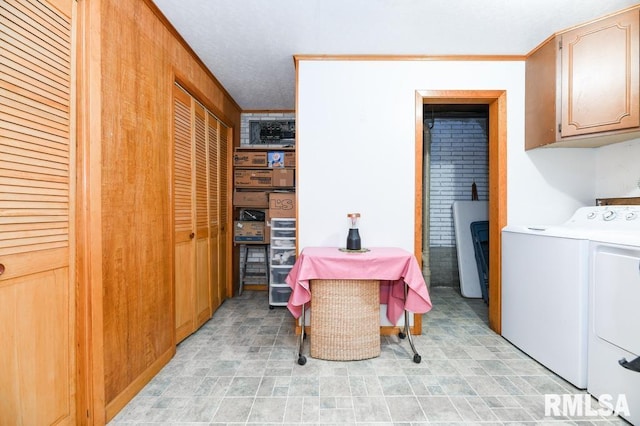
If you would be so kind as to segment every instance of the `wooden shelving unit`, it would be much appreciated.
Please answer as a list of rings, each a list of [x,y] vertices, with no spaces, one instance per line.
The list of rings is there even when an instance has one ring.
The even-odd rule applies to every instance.
[[[260,144],[248,146],[236,147],[234,153],[234,188],[233,201],[234,223],[234,244],[240,247],[240,270],[241,288],[253,290],[267,290],[272,279],[269,258],[271,254],[270,246],[271,238],[269,215],[269,195],[274,192],[295,192],[295,148],[278,144]],[[264,261],[258,263],[254,258],[246,259],[252,252],[257,256],[265,252]],[[246,248],[258,245],[265,246],[265,251]],[[265,277],[264,283],[259,283],[249,277]],[[270,294],[269,302],[272,307],[272,299]],[[295,234],[295,224],[292,232]]]

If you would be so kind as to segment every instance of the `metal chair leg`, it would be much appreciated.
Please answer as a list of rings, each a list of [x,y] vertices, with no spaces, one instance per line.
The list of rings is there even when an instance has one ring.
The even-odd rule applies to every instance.
[[[404,332],[399,332],[399,336],[402,340],[406,336],[408,340],[413,353],[413,363],[421,363],[421,357],[418,353],[415,347],[411,333],[410,329],[409,318],[409,313],[405,308],[404,313]],[[406,304],[408,290],[406,283],[404,286],[404,299]]]
[[[306,358],[302,353],[304,343],[305,331],[305,307],[303,303],[302,307],[301,320],[301,331],[299,340],[298,357],[298,361],[297,361],[299,365],[305,365],[307,360],[306,359]]]
[[[242,270],[241,268],[241,273],[239,287],[238,296],[242,295],[243,290],[243,286],[246,274],[248,259],[248,246],[246,245],[241,245],[241,248],[242,246],[244,252]]]

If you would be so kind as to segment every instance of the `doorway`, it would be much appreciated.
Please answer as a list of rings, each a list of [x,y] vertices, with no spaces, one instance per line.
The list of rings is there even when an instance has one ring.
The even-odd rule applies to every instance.
[[[425,196],[423,208],[423,259],[429,259],[423,263],[423,271],[428,267],[430,285],[450,287],[458,290],[464,298],[485,298],[485,286],[481,286],[473,248],[470,227],[471,221],[488,221],[487,197],[488,193],[488,104],[426,104],[424,108],[423,117],[424,131],[423,144],[424,156],[423,189]]]
[[[506,91],[429,91],[416,91],[416,146],[416,193],[415,238],[416,256],[425,263],[430,259],[422,259],[423,245],[423,227],[424,199],[423,190],[424,168],[423,135],[424,131],[423,110],[426,105],[486,105],[488,110],[488,142],[489,160],[488,195],[489,217],[489,238],[492,242],[489,257],[489,301],[488,312],[490,328],[497,333],[501,333],[501,230],[506,224]]]

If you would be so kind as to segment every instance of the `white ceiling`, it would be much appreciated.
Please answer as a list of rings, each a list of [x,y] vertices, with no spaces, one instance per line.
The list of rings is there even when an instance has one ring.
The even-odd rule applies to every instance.
[[[637,0],[180,0],[152,0],[243,110],[294,110],[295,75],[293,54],[353,55],[360,54],[385,55],[525,55],[553,33],[625,8],[637,4]]]

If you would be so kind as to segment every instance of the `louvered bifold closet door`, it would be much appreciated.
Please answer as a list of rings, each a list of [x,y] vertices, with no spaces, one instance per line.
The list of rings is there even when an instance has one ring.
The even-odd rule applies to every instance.
[[[210,274],[211,304],[212,312],[222,303],[222,297],[219,276],[220,253],[219,226],[219,178],[218,174],[219,170],[218,159],[218,134],[219,122],[211,113],[207,112],[208,139],[207,137],[208,153],[209,213],[210,247],[210,259],[211,263]]]
[[[209,237],[208,192],[207,147],[207,130],[205,110],[202,106],[196,103],[195,108],[195,135],[194,144],[195,176],[196,250],[195,313],[196,328],[200,326],[211,317],[210,298],[210,282]]]
[[[194,285],[195,260],[194,245],[195,232],[193,208],[194,202],[193,198],[192,137],[193,119],[192,97],[175,85],[174,90],[174,113],[173,176],[174,222],[174,242],[175,252],[174,267],[176,334],[177,343],[193,332],[195,326],[194,311],[195,290]]]
[[[30,2],[4,1],[0,4],[3,9],[0,72],[0,101],[2,105],[0,112],[1,140],[0,173],[2,197],[0,201],[2,230],[0,255],[13,254],[68,247],[69,200],[70,80],[70,23],[51,11],[46,17],[39,17],[40,10],[29,10]]]
[[[70,1],[0,0],[0,424],[22,425],[33,424],[75,424],[75,418],[75,311],[73,285],[69,271],[70,247],[70,213],[72,209],[73,184],[71,168],[73,157],[71,125],[72,110],[72,9],[75,5]]]
[[[229,173],[229,164],[230,160],[228,143],[229,139],[229,129],[220,121],[218,131],[218,156],[219,202],[219,251],[220,255],[219,272],[219,284],[221,291],[221,296],[222,300],[233,295],[227,293],[227,286],[229,279],[229,273],[228,264],[230,260],[230,252],[226,249],[228,239],[230,238],[228,225],[229,215],[229,183],[228,179]]]

